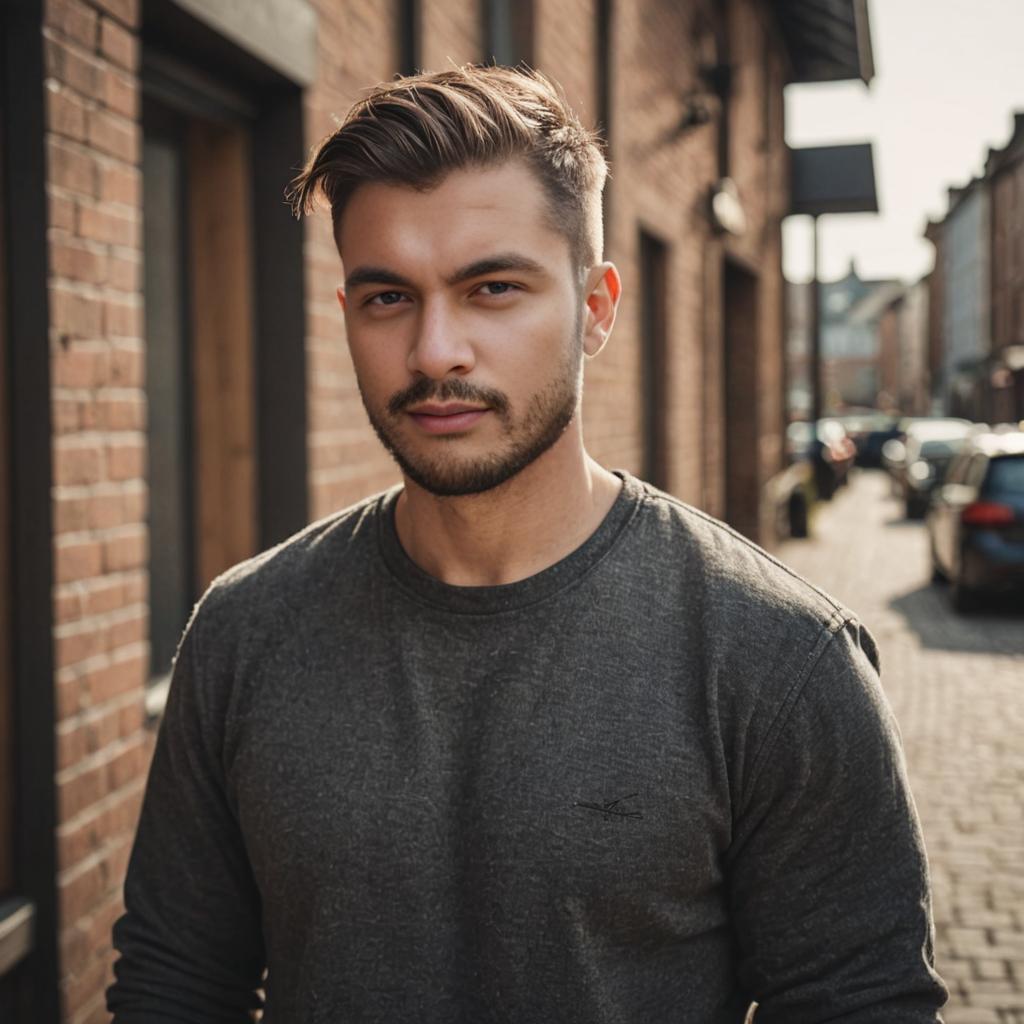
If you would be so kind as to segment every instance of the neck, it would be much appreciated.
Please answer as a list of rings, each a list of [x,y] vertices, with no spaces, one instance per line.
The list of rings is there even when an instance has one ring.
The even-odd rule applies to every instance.
[[[622,482],[585,453],[577,417],[560,440],[515,477],[488,492],[458,497],[436,497],[407,479],[394,514],[399,539],[407,554],[419,567],[441,581],[457,586],[485,586],[512,583],[536,574],[570,554],[596,530],[614,502]]]

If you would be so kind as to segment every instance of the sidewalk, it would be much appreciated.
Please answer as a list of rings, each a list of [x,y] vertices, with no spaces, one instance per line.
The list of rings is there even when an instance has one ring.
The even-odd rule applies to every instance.
[[[1024,1024],[1024,613],[1004,603],[967,618],[952,613],[944,587],[931,584],[925,527],[904,521],[882,473],[862,472],[830,503],[817,510],[810,541],[787,541],[776,554],[785,562],[854,610],[874,634],[881,650],[883,683],[901,727],[913,790],[922,821],[933,876],[937,966],[952,991],[944,1016],[947,1024]]]

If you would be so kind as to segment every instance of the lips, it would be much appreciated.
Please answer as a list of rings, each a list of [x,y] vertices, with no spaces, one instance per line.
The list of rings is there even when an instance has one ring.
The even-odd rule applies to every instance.
[[[425,403],[408,410],[408,415],[423,431],[435,435],[460,433],[470,428],[488,412],[489,408],[462,403]]]

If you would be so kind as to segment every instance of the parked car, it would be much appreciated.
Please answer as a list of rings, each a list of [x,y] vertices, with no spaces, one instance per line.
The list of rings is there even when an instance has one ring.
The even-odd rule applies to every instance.
[[[984,591],[1024,590],[1024,431],[1012,430],[980,433],[973,436],[952,463],[944,481],[935,493],[927,517],[933,579],[950,581],[953,606],[961,611],[971,610]]]
[[[830,499],[838,488],[846,481],[849,470],[854,461],[856,449],[841,423],[834,419],[820,419],[814,428],[809,421],[797,421],[788,425],[786,439],[786,450],[790,462],[805,460],[811,462],[818,498]]]
[[[947,419],[920,419],[908,424],[905,434],[903,461],[896,476],[900,496],[904,503],[907,519],[923,518],[932,492],[941,481],[953,457],[965,444],[969,436],[980,428],[967,420]]]
[[[881,448],[881,465],[890,475],[890,492],[893,496],[901,499],[905,499],[905,473],[907,466],[907,442],[912,435],[940,437],[960,428],[972,428],[972,422],[966,419],[943,417],[904,417],[898,423],[895,434],[883,442]]]
[[[843,426],[856,449],[855,465],[867,467],[878,467],[880,463],[881,444],[885,442],[878,437],[886,438],[898,436],[898,420],[886,413],[872,409],[857,410],[835,417]]]
[[[887,441],[895,439],[902,439],[903,433],[898,420],[890,419],[880,422],[867,432],[858,448],[857,464],[867,468],[878,468],[882,466],[882,448]]]
[[[908,439],[904,484],[905,516],[910,519],[924,518],[933,492],[941,483],[954,457],[966,446],[969,435],[965,433],[958,437]]]

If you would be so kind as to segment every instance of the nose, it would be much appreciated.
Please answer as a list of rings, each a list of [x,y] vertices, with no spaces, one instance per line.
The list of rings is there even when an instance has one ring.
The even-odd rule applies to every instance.
[[[470,372],[475,364],[475,356],[473,347],[465,333],[465,326],[444,300],[437,300],[424,302],[417,327],[417,331],[408,359],[408,367],[411,372],[439,380],[453,374],[462,376]]]

